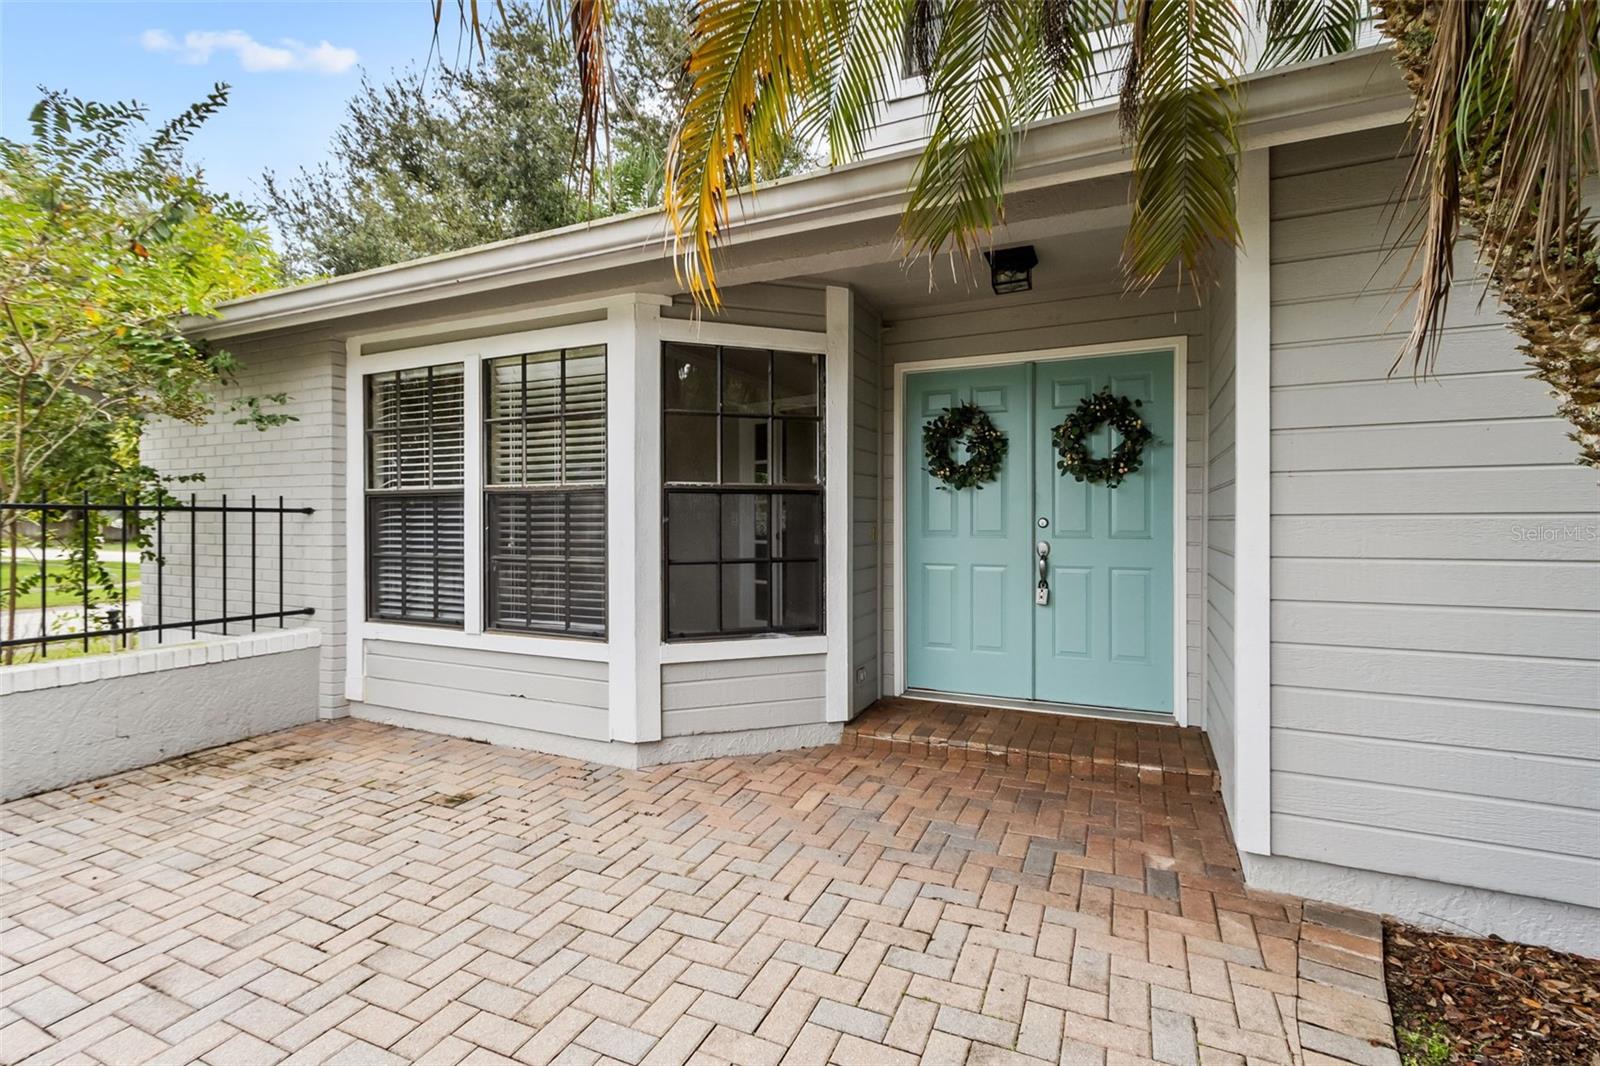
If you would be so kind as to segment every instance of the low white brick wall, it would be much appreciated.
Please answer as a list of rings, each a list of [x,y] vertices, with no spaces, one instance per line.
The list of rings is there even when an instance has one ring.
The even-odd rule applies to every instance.
[[[9,800],[133,768],[317,719],[320,630],[308,627],[225,638],[203,644],[145,650],[0,669],[0,799]]]

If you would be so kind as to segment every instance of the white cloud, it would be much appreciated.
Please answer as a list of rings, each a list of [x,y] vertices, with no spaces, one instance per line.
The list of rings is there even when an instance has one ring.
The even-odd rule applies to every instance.
[[[232,53],[246,72],[307,71],[324,74],[338,74],[346,72],[357,64],[360,58],[354,49],[336,46],[325,40],[313,46],[291,38],[283,38],[272,44],[263,43],[241,30],[213,31],[190,31],[179,40],[165,30],[150,29],[141,34],[140,43],[147,51],[173,54],[181,62],[198,65],[207,63],[218,53]]]

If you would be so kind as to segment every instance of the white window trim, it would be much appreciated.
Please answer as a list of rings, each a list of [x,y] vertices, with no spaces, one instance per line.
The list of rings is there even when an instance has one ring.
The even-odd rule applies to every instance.
[[[526,634],[496,631],[468,633],[458,630],[379,622],[362,621],[363,639],[446,647],[499,651],[552,658],[607,663],[611,658],[609,645],[599,641],[543,634]]]
[[[835,447],[835,439],[848,443],[848,360],[840,371],[836,366],[836,340],[833,336],[833,303],[829,303],[828,331],[819,332],[735,324],[703,320],[661,319],[660,341],[795,351],[825,356],[823,393],[824,489],[824,634],[759,633],[746,636],[720,636],[704,640],[660,641],[659,662],[679,663],[753,659],[825,653],[833,663],[836,641],[848,638],[848,621],[835,616],[834,590],[843,582],[846,590],[843,609],[848,615],[848,495],[838,495],[838,489],[848,485],[848,448]],[[836,548],[835,511],[843,512],[845,542]],[[834,721],[835,686],[831,677],[827,681],[828,721]],[[844,431],[835,428],[836,411],[843,409]],[[842,475],[835,472],[836,453],[844,464]],[[836,391],[836,374],[842,376],[846,384]],[[826,293],[841,292],[848,294],[850,290],[830,286]],[[660,446],[659,423],[653,436],[657,450]],[[848,643],[842,651],[848,674]],[[848,702],[848,685],[839,697]],[[658,574],[658,591],[665,574]]]
[[[829,350],[828,333],[707,321],[663,318],[660,322],[660,339],[667,342],[777,349],[826,355]],[[824,382],[825,395],[829,384]]]
[[[683,641],[661,645],[661,663],[694,663],[771,658],[801,655],[830,654],[832,649],[828,635],[757,634],[746,637],[697,641]]]
[[[1179,726],[1189,725],[1187,649],[1188,602],[1187,591],[1187,392],[1187,335],[1091,345],[900,363],[894,365],[892,442],[893,482],[893,570],[891,576],[895,601],[892,629],[894,654],[893,687],[895,695],[905,694],[906,584],[902,577],[905,569],[905,455],[904,412],[906,376],[910,373],[1060,360],[1164,350],[1171,351],[1174,363],[1173,520],[1173,720]]]
[[[529,352],[607,343],[607,397],[608,435],[617,415],[611,382],[613,329],[608,320],[520,330],[478,338],[431,343],[364,355],[361,347],[391,334],[362,335],[347,340],[346,381],[346,600],[349,648],[346,658],[345,697],[352,701],[363,701],[365,674],[364,647],[367,640],[383,640],[443,647],[470,648],[585,661],[610,662],[609,641],[542,633],[485,632],[483,628],[482,537],[482,367],[486,360]],[[459,629],[367,619],[365,406],[367,375],[448,363],[462,363],[464,372],[464,610],[463,626]],[[618,601],[610,586],[617,580],[608,549],[608,635],[612,629],[611,607]],[[626,302],[667,303],[666,297],[629,296]],[[612,525],[608,490],[608,530]]]

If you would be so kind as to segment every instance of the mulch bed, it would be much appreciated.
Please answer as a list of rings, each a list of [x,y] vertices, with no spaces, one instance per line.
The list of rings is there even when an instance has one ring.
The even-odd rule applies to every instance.
[[[1400,1048],[1408,1066],[1600,1066],[1600,960],[1499,940],[1448,935],[1390,921],[1385,923],[1386,976]]]

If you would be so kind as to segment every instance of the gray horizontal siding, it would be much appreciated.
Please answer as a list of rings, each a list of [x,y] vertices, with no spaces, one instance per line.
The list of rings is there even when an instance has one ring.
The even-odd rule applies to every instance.
[[[702,663],[669,663],[662,666],[663,737],[821,723],[825,721],[825,655],[818,654]]]
[[[1600,497],[1593,474],[1572,465],[1574,451],[1545,388],[1527,378],[1512,335],[1471,276],[1471,248],[1456,257],[1465,281],[1451,302],[1436,377],[1388,376],[1408,322],[1399,293],[1405,256],[1386,256],[1394,196],[1406,173],[1396,130],[1278,148],[1274,153],[1272,448],[1272,848],[1277,854],[1600,907]]]
[[[486,650],[451,648],[369,639],[364,646],[365,701],[373,705],[469,721],[516,727],[595,740],[609,740],[607,664]]]

